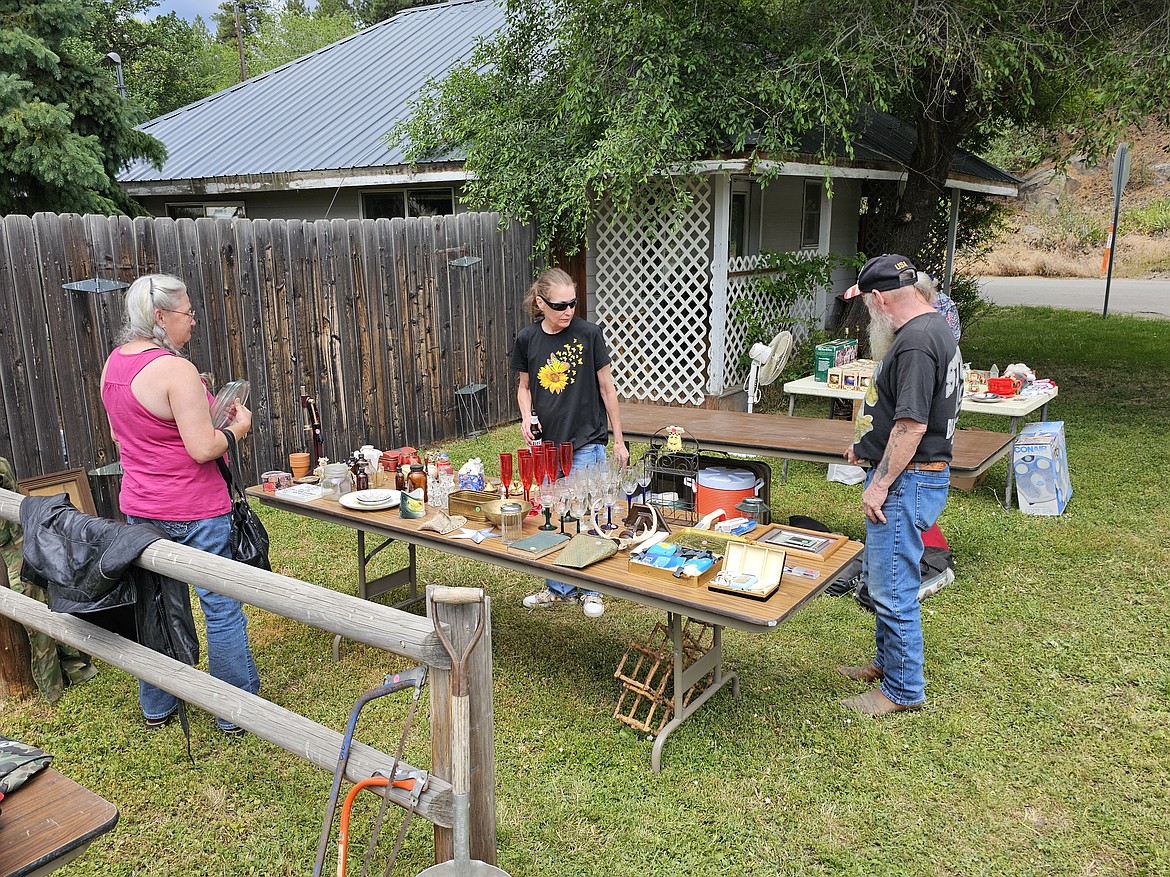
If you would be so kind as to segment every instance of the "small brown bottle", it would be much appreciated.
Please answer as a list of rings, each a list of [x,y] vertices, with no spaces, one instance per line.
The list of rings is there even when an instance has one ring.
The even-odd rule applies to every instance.
[[[424,466],[420,463],[414,463],[410,467],[409,483],[407,487],[409,492],[414,493],[421,488],[424,502],[428,500],[427,493],[427,478]]]
[[[360,491],[369,489],[369,478],[367,470],[367,464],[363,461],[359,461],[356,479],[356,489]]]

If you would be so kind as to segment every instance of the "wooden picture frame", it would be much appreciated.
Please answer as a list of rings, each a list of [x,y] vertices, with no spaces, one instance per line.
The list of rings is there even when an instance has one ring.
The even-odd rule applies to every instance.
[[[831,556],[834,552],[848,541],[848,537],[841,534],[822,532],[785,525],[772,525],[753,540],[755,543],[781,548],[789,555],[817,560],[824,560]]]
[[[76,509],[95,517],[97,513],[85,468],[75,468],[24,479],[19,481],[18,486],[21,493],[27,496],[53,496],[64,492]]]

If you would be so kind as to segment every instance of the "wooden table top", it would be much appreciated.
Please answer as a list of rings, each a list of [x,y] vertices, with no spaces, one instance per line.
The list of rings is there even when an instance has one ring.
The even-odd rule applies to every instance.
[[[13,877],[47,873],[65,864],[80,854],[93,839],[114,827],[119,815],[115,806],[52,768],[45,768],[30,778],[18,789],[6,796],[0,806],[0,876]]]
[[[619,409],[623,433],[628,438],[649,439],[670,425],[679,426],[696,439],[703,450],[720,450],[752,456],[769,456],[829,463],[844,463],[843,452],[853,439],[853,423],[844,420],[627,403],[621,403]],[[955,435],[952,474],[979,475],[1007,453],[1015,439],[1012,434],[973,429],[958,429]]]
[[[582,570],[554,565],[555,553],[535,560],[508,550],[497,538],[478,543],[419,529],[426,519],[402,519],[397,508],[381,511],[353,511],[330,499],[307,502],[286,499],[252,486],[247,494],[278,508],[355,529],[377,533],[541,577],[549,577],[571,584],[716,624],[751,631],[772,630],[807,601],[821,592],[864,546],[850,540],[828,558],[818,561],[794,558],[789,563],[816,569],[822,575],[814,580],[784,574],[779,589],[766,602],[710,591],[705,586],[693,587],[672,578],[664,580],[628,570],[628,552],[622,552]],[[524,524],[524,535],[535,534],[544,516],[528,518]],[[469,521],[467,527],[481,529],[490,526],[489,522]],[[623,502],[613,508],[615,521],[624,507]],[[434,513],[428,506],[428,518]]]

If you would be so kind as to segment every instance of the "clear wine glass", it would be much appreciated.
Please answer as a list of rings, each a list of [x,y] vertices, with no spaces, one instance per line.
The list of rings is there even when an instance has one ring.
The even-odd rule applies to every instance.
[[[603,528],[604,530],[608,531],[616,529],[616,525],[612,523],[612,509],[618,498],[618,493],[620,485],[620,475],[611,469],[607,471],[603,486],[603,497],[607,510],[607,521]]]
[[[591,521],[596,520],[605,504],[604,479],[599,471],[599,476],[589,482],[590,486],[588,496],[588,504],[591,515]],[[599,525],[599,530],[604,531],[604,526]],[[596,532],[595,535],[602,535],[602,532]]]
[[[560,519],[560,533],[565,534],[564,523],[569,513],[570,503],[570,487],[567,479],[561,479],[556,483],[554,504],[555,502],[555,510]]]
[[[581,530],[581,519],[584,515],[587,509],[587,494],[585,485],[578,479],[570,490],[570,504],[569,508],[571,519],[576,522],[576,532],[579,534]]]
[[[551,516],[553,509],[553,504],[556,498],[556,492],[555,483],[546,477],[541,483],[538,492],[540,502],[542,506],[545,519],[545,523],[538,528],[542,531],[552,531],[556,529],[555,525],[551,525]]]
[[[641,491],[642,497],[642,502],[645,504],[647,500],[647,490],[650,484],[652,477],[652,467],[645,456],[638,463],[636,467],[636,482]]]
[[[627,466],[622,469],[621,478],[621,489],[626,494],[627,502],[627,518],[628,520],[630,507],[632,505],[633,495],[637,487],[637,480],[634,466]]]

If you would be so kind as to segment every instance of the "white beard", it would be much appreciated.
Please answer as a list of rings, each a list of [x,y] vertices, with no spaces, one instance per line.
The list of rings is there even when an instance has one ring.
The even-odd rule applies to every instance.
[[[896,328],[893,318],[888,314],[872,309],[867,298],[866,303],[869,313],[869,322],[868,333],[870,344],[870,357],[879,361],[893,344]]]

